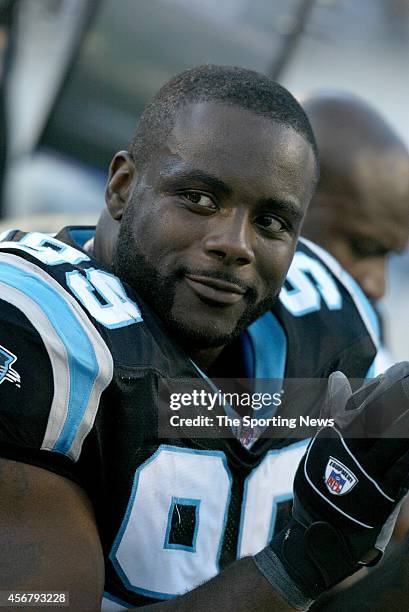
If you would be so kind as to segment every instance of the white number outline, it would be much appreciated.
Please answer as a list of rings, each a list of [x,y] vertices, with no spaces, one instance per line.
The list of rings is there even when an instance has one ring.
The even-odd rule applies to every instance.
[[[131,583],[117,557],[117,553],[125,535],[131,512],[133,511],[141,472],[165,450],[178,454],[192,454],[206,456],[215,456],[221,459],[221,465],[224,469],[229,479],[229,488],[224,511],[224,516],[215,564],[220,572],[220,559],[230,505],[233,479],[227,464],[227,459],[224,451],[212,450],[199,450],[163,444],[135,471],[132,489],[128,502],[126,512],[113,544],[109,557],[114,566],[117,573],[126,588],[132,592],[154,598],[163,600],[177,597],[181,592],[167,593],[147,589]],[[300,440],[282,449],[275,449],[268,452],[261,462],[247,477],[244,484],[237,548],[237,558],[241,558],[240,551],[242,542],[244,515],[246,506],[248,486],[251,480],[256,474],[261,465],[272,456],[279,456],[283,453],[295,451],[298,459],[298,447],[301,451],[299,460],[308,444],[309,440]],[[277,511],[278,502],[292,499],[292,486],[290,486],[289,491],[273,496],[273,502],[269,519],[268,538],[264,545],[266,545],[273,535]],[[176,498],[171,495],[166,513],[167,517],[166,534],[163,548],[166,549],[166,539],[168,535],[172,503]],[[205,580],[210,578],[199,576],[198,583],[185,585],[185,589],[190,590]],[[199,530],[199,517],[195,527],[196,537]],[[197,505],[204,500],[190,498]],[[188,553],[195,552],[196,548],[189,547]],[[180,547],[179,550],[186,551],[186,547]],[[176,550],[179,545],[172,545]],[[189,499],[185,497],[184,502]]]
[[[134,507],[141,472],[151,463],[156,460],[163,451],[169,451],[178,454],[192,454],[202,456],[220,457],[221,464],[228,478],[229,486],[224,512],[223,524],[220,533],[218,548],[215,561],[215,565],[217,569],[215,576],[220,570],[220,559],[231,499],[231,494],[233,479],[227,464],[227,459],[224,451],[212,450],[201,450],[162,444],[158,448],[143,464],[136,469],[131,492],[125,514],[113,544],[109,557],[119,577],[127,589],[132,592],[153,598],[165,600],[171,599],[178,596],[181,593],[167,593],[151,590],[132,584],[123,569],[117,558],[117,553],[122,541],[129,522],[130,516]],[[189,587],[193,589],[196,584]]]
[[[2,248],[10,248],[23,251],[35,257],[47,265],[52,266],[67,264],[75,265],[84,261],[90,261],[90,257],[86,254],[71,246],[66,244],[61,241],[50,236],[39,232],[29,232],[23,236],[18,242],[9,241],[5,241],[1,243]],[[67,257],[67,253],[71,253],[71,258]],[[50,245],[55,244],[56,250]],[[60,258],[56,258],[59,254]]]
[[[260,472],[274,457],[280,464],[280,458],[283,463],[289,459],[292,465],[293,460],[290,454],[294,454],[294,458],[298,459],[297,466],[309,443],[309,439],[304,439],[280,449],[275,449],[268,451],[260,463],[247,477],[244,483],[237,548],[237,559],[253,554],[255,554],[270,542],[273,536],[276,523],[278,503],[294,498],[292,494],[294,473],[290,475],[291,480],[285,486],[285,490],[280,493],[272,495],[272,503],[268,528],[266,537],[263,542],[258,542],[258,546],[254,548],[254,543],[250,541],[251,550],[245,540],[245,524],[246,518],[251,517],[251,508],[247,508],[249,488],[251,482],[260,477]],[[274,463],[271,468],[276,469],[283,466],[274,466]],[[276,482],[270,489],[276,486]]]
[[[318,260],[313,258],[302,252],[298,251],[295,254],[286,278],[293,287],[293,289],[286,289],[284,285],[279,294],[280,301],[293,316],[300,317],[313,312],[320,311],[323,299],[329,310],[340,310],[343,304],[342,297],[335,281],[328,270]],[[308,273],[314,277],[315,283],[309,278]]]
[[[66,273],[66,283],[70,290],[97,321],[109,329],[115,329],[143,321],[140,310],[137,304],[128,297],[124,288],[120,280],[115,275],[103,270],[92,268],[84,269],[86,277],[77,270],[71,271]],[[90,308],[87,303],[88,299],[93,300],[95,306],[102,311],[107,311],[111,308],[117,309],[118,313],[122,310],[120,305],[115,305],[106,297],[102,288],[98,287],[97,274],[103,276],[109,277],[115,280],[122,294],[116,292],[116,290],[110,287],[111,291],[115,293],[121,303],[125,305],[128,304],[133,309],[135,309],[135,314],[131,317],[124,306],[123,311],[124,315],[123,319],[111,324],[107,323],[101,316],[98,316],[97,312],[94,308]],[[89,285],[82,287],[80,291],[73,287],[73,278],[79,278]],[[96,290],[106,302],[106,304],[100,304],[94,295],[92,295]],[[87,293],[82,295],[82,291]]]

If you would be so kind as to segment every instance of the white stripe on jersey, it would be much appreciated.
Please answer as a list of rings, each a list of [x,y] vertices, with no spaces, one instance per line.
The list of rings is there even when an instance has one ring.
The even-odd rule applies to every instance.
[[[305,238],[300,237],[299,241],[304,244],[321,259],[339,281],[343,285],[350,295],[361,317],[376,348],[378,348],[380,344],[379,332],[371,321],[367,311],[368,309],[372,310],[370,303],[356,282],[334,257],[323,248]],[[375,318],[375,313],[373,313]]]
[[[20,230],[18,230],[13,228],[8,228],[10,229],[7,229],[1,233],[0,234],[0,242],[5,241],[6,241],[10,234],[13,232],[13,233]]]
[[[45,312],[46,306],[41,304],[28,294],[3,279],[0,283],[0,297],[20,310],[27,318],[42,338],[51,363],[54,381],[54,394],[46,429],[41,449],[62,452],[75,461],[79,458],[83,442],[93,426],[101,395],[112,379],[113,373],[113,362],[111,354],[106,344],[81,307],[76,301],[57,281],[36,265],[18,256],[2,252],[0,265],[8,265],[15,269],[16,274],[23,272],[40,285],[49,287],[66,309],[76,328],[73,332],[73,354],[75,349],[75,332],[81,334],[89,344],[94,353],[97,368],[84,411],[71,434],[73,438],[68,449],[61,451],[57,446],[62,444],[61,435],[68,419],[72,417],[69,413],[71,395],[75,392],[70,383],[70,364],[66,345],[58,332],[56,325]],[[81,362],[83,355],[77,354],[79,367],[85,367]]]

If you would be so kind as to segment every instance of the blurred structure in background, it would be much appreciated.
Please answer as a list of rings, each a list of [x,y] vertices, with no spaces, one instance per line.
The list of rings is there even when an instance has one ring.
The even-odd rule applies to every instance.
[[[6,171],[8,140],[6,109],[6,94],[9,74],[10,64],[13,52],[16,29],[12,26],[13,18],[17,5],[16,0],[0,0],[0,217],[2,216],[3,206],[4,179]]]
[[[81,223],[81,215],[96,215],[101,208],[107,167],[114,151],[125,146],[145,103],[171,75],[185,68],[207,62],[239,65],[269,74],[296,93],[310,89],[337,88],[361,95],[384,115],[409,144],[407,57],[409,53],[409,0],[249,0],[46,0],[9,0],[14,9],[11,27],[12,53],[8,47],[8,74],[6,95],[8,106],[7,166],[2,214],[6,217],[59,213]],[[395,358],[408,358],[409,336],[402,331],[402,320],[409,335],[409,316],[403,302],[409,298],[402,288],[409,285],[409,255],[391,262],[391,288],[384,303],[387,336]],[[399,329],[393,323],[397,312],[402,312]]]

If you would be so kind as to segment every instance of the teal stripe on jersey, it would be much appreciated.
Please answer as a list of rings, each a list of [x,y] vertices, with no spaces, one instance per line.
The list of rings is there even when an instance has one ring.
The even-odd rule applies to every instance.
[[[250,325],[246,332],[249,336],[253,345],[254,357],[254,371],[246,374],[257,379],[278,379],[282,380],[284,377],[287,355],[287,339],[282,327],[272,312],[268,311]]]
[[[48,283],[35,274],[30,274],[10,264],[0,263],[0,282],[10,286],[24,293],[39,306],[44,313],[61,340],[66,350],[66,360],[69,371],[69,394],[66,418],[62,429],[51,450],[65,454],[69,452],[87,409],[94,384],[99,373],[99,367],[94,348],[77,317],[62,294],[60,294]]]

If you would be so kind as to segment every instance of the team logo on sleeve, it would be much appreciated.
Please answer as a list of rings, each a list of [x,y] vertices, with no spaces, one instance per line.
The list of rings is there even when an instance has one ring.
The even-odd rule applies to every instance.
[[[342,463],[333,457],[330,457],[327,464],[325,472],[325,483],[330,493],[336,495],[343,495],[349,492],[355,485],[358,481],[357,477]]]
[[[16,370],[12,366],[17,360],[16,356],[0,344],[0,385],[6,380],[14,384],[18,387],[20,387],[20,376]]]

